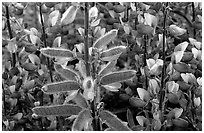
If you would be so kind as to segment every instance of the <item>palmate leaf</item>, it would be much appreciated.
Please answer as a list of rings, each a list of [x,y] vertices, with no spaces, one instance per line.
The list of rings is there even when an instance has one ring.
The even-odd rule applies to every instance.
[[[90,124],[92,120],[92,118],[90,110],[86,109],[83,109],[79,114],[77,118],[75,120],[72,126],[72,131],[82,131],[83,129],[85,130],[90,128]]]
[[[69,49],[57,48],[51,48],[47,47],[49,48],[43,48],[40,50],[42,54],[48,57],[53,58],[73,58],[73,55],[72,51],[68,50]]]
[[[62,105],[46,106],[40,106],[33,108],[33,112],[39,116],[43,116],[44,117],[53,115],[51,116],[63,116],[74,115],[78,115],[78,113],[82,110],[81,107],[74,105],[68,104],[66,105]]]
[[[75,70],[69,69],[67,66],[66,68],[62,67],[63,66],[59,64],[55,64],[54,67],[57,73],[58,73],[64,78],[68,80],[72,80],[77,81],[75,80],[80,79],[80,77],[77,72],[73,71]]]
[[[110,31],[106,33],[106,34],[102,36],[94,42],[93,47],[100,49],[102,49],[106,46],[113,40],[114,40],[117,35],[118,31],[119,30],[114,29]]]
[[[80,87],[79,83],[75,81],[67,80],[68,81],[64,81],[53,83],[48,84],[42,87],[43,92],[47,94],[52,94],[60,92],[65,92],[69,91],[76,90],[80,89]]]
[[[131,129],[124,124],[123,121],[122,121],[118,118],[117,117],[117,116],[110,112],[106,110],[104,110],[100,112],[99,115],[102,120],[103,121],[111,128],[115,129],[117,131],[131,131]]]
[[[124,71],[120,71],[107,74],[102,77],[100,81],[101,85],[107,85],[112,83],[124,81],[132,78],[135,76],[136,72],[135,70],[122,70]]]

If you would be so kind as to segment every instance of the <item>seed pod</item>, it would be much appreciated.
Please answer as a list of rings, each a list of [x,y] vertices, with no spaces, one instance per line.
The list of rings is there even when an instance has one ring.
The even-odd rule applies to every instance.
[[[57,57],[62,58],[72,58],[73,56],[73,55],[72,51],[68,50],[69,49],[57,48],[43,48],[40,50],[42,54],[48,57],[53,58]]]
[[[79,106],[68,104],[64,105],[60,105],[48,106],[40,106],[33,108],[33,111],[36,115],[45,117],[48,116],[65,116],[74,115],[78,115],[78,114],[81,110],[81,108]]]
[[[31,63],[25,63],[21,66],[27,71],[33,71],[37,69],[38,67],[35,65]]]
[[[110,61],[110,62],[106,64],[106,66],[99,71],[99,75],[102,76],[112,71],[113,70],[115,65],[116,65],[117,61],[118,60],[112,60],[114,61]]]
[[[59,64],[55,64],[54,67],[57,73],[58,73],[64,78],[68,80],[72,80],[77,81],[75,80],[80,79],[80,76],[77,74],[78,73],[73,70],[66,67],[67,68],[64,68],[60,65]]]
[[[188,121],[185,120],[181,118],[175,118],[177,119],[173,119],[172,121],[175,126],[184,128],[187,127],[188,127]]]
[[[90,110],[86,109],[83,110],[79,113],[77,117],[74,121],[73,125],[72,126],[72,131],[81,131],[87,128],[88,124],[92,119],[91,113]]]
[[[184,54],[181,60],[183,62],[188,62],[192,60],[193,58],[193,53],[189,52],[184,52]]]
[[[114,40],[117,35],[118,31],[119,30],[114,29],[110,31],[106,33],[106,34],[102,36],[94,42],[93,47],[100,49],[102,49],[106,46],[113,40]]]
[[[125,125],[123,123],[117,116],[110,112],[106,110],[102,110],[99,114],[99,115],[102,120],[103,121],[110,127],[118,131],[131,131],[131,129]]]
[[[144,107],[146,104],[147,103],[139,98],[135,97],[131,97],[129,100],[130,105],[134,106],[135,107]]]
[[[124,81],[132,78],[136,75],[136,71],[134,70],[123,70],[125,71],[120,71],[107,74],[102,77],[100,81],[101,85],[107,85],[112,83]]]
[[[61,25],[67,25],[73,22],[76,16],[76,15],[78,8],[75,6],[71,6],[64,12],[66,13],[63,13],[61,20]]]
[[[177,81],[177,82],[179,85],[179,89],[183,91],[188,91],[186,90],[190,89],[191,85],[190,85],[187,83],[183,81]]]
[[[112,48],[111,48],[102,52],[100,56],[101,59],[105,61],[117,60],[121,54],[122,53],[126,51],[126,46],[117,46]]]
[[[48,84],[42,87],[43,92],[47,94],[52,94],[60,92],[65,92],[69,91],[76,90],[80,89],[80,86],[77,82],[68,80],[69,81],[65,81],[53,83]]]
[[[193,73],[193,71],[186,63],[180,62],[179,63],[173,64],[173,68],[177,71],[181,73]]]

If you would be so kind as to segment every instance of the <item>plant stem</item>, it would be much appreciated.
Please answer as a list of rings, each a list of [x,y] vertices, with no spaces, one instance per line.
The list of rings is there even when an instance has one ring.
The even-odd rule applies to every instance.
[[[89,22],[89,17],[88,6],[88,2],[85,2],[85,29],[84,44],[85,50],[84,61],[85,59],[86,72],[87,76],[90,76],[90,67],[89,64],[90,66],[89,61],[89,49],[88,40],[88,36]]]
[[[6,9],[6,12],[7,24],[9,34],[10,40],[14,37],[13,36],[10,23],[9,10],[9,9],[8,5],[5,5]],[[15,67],[16,61],[16,54],[15,53],[16,52],[12,53],[12,67]]]
[[[166,59],[165,54],[166,56],[165,51],[166,36],[166,23],[167,11],[166,7],[168,6],[168,2],[167,2],[165,7],[164,8],[164,14],[163,29],[163,49],[162,53],[163,65],[162,70],[161,85],[160,92],[160,96],[159,101],[160,99],[159,104],[159,108],[161,111],[163,117],[163,111],[162,107],[165,93],[165,88],[164,90],[165,85],[164,81],[165,75],[165,57]]]
[[[143,60],[144,64],[144,67],[147,66],[147,61],[146,63],[147,55],[146,57],[147,51],[147,47],[148,39],[148,35],[144,35],[144,62]],[[148,79],[145,73],[145,88],[148,89]]]
[[[91,75],[90,72],[89,55],[89,51],[88,38],[89,22],[89,16],[88,7],[89,3],[87,2],[85,2],[85,17],[84,15],[85,19],[85,32],[84,41],[85,53],[84,57],[86,70],[86,75],[89,76]],[[93,120],[93,130],[95,131],[99,130],[98,127],[98,120],[96,116],[97,114],[95,102],[95,98],[91,103],[91,107]]]
[[[136,25],[137,27],[137,20],[138,22],[137,17],[135,17],[135,30],[137,29]],[[137,13],[137,2],[135,2],[136,11]]]
[[[192,21],[195,22],[195,16],[196,18],[195,10],[195,6],[193,1],[192,3],[192,8],[193,16]],[[193,37],[196,38],[196,29],[194,27],[193,32]]]
[[[45,28],[43,20],[42,9],[42,4],[38,7],[40,7],[40,17],[42,28],[42,33],[43,31],[42,35],[43,41],[44,42],[44,46],[47,47],[46,38]],[[48,57],[46,58],[47,60],[47,65],[48,67],[51,80],[51,82],[53,82],[53,78],[52,73],[50,61]],[[53,102],[53,95],[50,95],[51,102]]]

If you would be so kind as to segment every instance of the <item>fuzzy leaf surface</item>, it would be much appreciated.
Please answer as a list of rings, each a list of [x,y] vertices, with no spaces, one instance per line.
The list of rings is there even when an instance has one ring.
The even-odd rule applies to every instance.
[[[132,78],[135,76],[136,72],[135,70],[123,70],[125,71],[121,71],[110,73],[105,75],[101,78],[100,83],[103,85],[107,85],[112,83],[124,81]]]
[[[65,92],[69,91],[76,90],[80,89],[80,85],[76,82],[75,81],[67,80],[68,81],[64,81],[53,83],[48,84],[44,86],[43,87],[42,89],[44,93],[48,94],[52,94],[60,92]]]
[[[63,67],[59,64],[55,64],[54,67],[57,73],[58,73],[64,78],[68,80],[72,80],[76,81],[76,79],[80,77],[77,73],[78,72],[73,71],[75,70],[70,69],[67,67],[65,68]]]
[[[86,109],[85,109],[81,111],[78,116],[75,120],[72,126],[72,131],[82,131],[83,129],[87,129],[91,120],[92,120],[92,118],[90,110]]]
[[[40,50],[42,54],[48,57],[53,58],[72,58],[73,56],[73,55],[72,51],[68,50],[69,49],[57,48],[43,48]]]
[[[41,106],[33,108],[33,112],[39,116],[43,116],[44,117],[53,115],[51,116],[62,116],[75,115],[79,115],[77,114],[81,111],[81,107],[74,105],[68,104],[66,105],[62,105],[46,106]]]
[[[93,45],[93,47],[100,49],[102,49],[106,46],[113,40],[114,40],[117,35],[118,31],[119,30],[114,29],[110,31],[106,33],[106,34],[102,36],[98,39],[97,39]]]
[[[111,128],[115,129],[117,131],[131,131],[131,129],[122,123],[124,122],[122,121],[118,118],[117,117],[117,116],[110,112],[106,110],[104,110],[100,112],[99,115],[102,120],[103,121]]]

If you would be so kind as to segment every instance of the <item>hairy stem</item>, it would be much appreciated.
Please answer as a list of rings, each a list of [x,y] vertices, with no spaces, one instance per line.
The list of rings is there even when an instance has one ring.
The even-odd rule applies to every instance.
[[[195,16],[196,18],[195,10],[195,6],[193,1],[192,3],[192,8],[193,16],[192,21],[195,22]],[[196,29],[194,27],[193,32],[193,37],[196,38]]]
[[[89,51],[88,38],[89,22],[89,16],[88,7],[89,3],[87,2],[85,2],[85,17],[84,15],[85,19],[84,17],[85,21],[85,32],[84,41],[85,53],[84,57],[86,70],[86,74],[87,76],[91,76],[90,70],[89,57]],[[98,130],[98,119],[96,117],[97,114],[96,109],[95,101],[94,99],[91,103],[91,107],[93,120],[93,130],[96,131]]]
[[[43,31],[42,36],[45,48],[46,46],[47,48],[46,37],[45,28],[43,20],[42,9],[42,5],[40,5],[40,17],[42,28],[42,33]],[[53,82],[53,78],[52,73],[50,61],[48,57],[46,58],[47,60],[47,65],[48,67],[51,80],[51,82]],[[50,95],[51,102],[53,102],[53,95]]]
[[[164,83],[165,73],[165,57],[166,59],[165,55],[166,56],[165,52],[166,42],[166,21],[167,13],[167,9],[166,7],[168,6],[168,2],[167,2],[165,7],[164,8],[164,14],[163,29],[163,49],[162,53],[163,65],[162,70],[161,85],[160,92],[160,96],[159,101],[160,99],[159,104],[159,109],[160,109],[162,114],[163,114],[163,110],[162,107],[164,99],[165,91],[164,86],[165,88],[165,81]]]
[[[9,9],[8,5],[5,5],[6,9],[6,12],[7,24],[9,34],[10,40],[14,37],[13,36],[10,23]],[[12,54],[12,67],[15,67],[16,61],[16,56],[15,52],[13,53]]]

